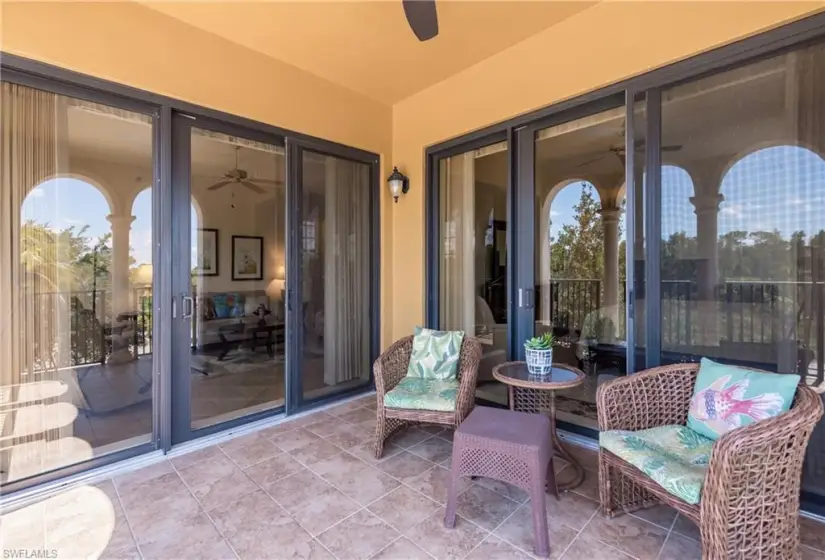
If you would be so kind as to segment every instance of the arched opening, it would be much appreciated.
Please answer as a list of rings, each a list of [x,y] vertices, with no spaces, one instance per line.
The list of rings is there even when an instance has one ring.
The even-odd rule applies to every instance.
[[[44,181],[31,190],[21,204],[20,217],[20,256],[25,288],[41,298],[49,298],[69,304],[76,310],[90,310],[95,320],[102,321],[111,308],[112,231],[109,219],[112,207],[103,189],[91,181],[76,177],[58,177]]]
[[[785,371],[809,372],[812,384],[822,382],[816,373],[822,358],[822,342],[817,337],[818,323],[823,315],[825,242],[825,159],[810,149],[796,145],[775,145],[757,149],[736,160],[722,177],[719,190],[723,196],[719,211],[718,242],[718,271],[729,304],[721,321],[727,325],[727,336],[739,346],[747,345],[770,356]]]
[[[550,329],[563,335],[581,330],[586,317],[599,307],[604,273],[604,231],[602,222],[601,203],[598,192],[591,182],[580,179],[571,179],[559,183],[550,190],[543,205],[540,225],[541,231],[539,243],[540,265],[539,289],[540,293],[540,322],[545,330]]]
[[[684,268],[690,266],[697,254],[697,213],[692,203],[695,193],[694,181],[684,168],[673,165],[663,165],[661,169],[662,249],[662,262],[663,298],[674,282],[690,277],[692,273]]]

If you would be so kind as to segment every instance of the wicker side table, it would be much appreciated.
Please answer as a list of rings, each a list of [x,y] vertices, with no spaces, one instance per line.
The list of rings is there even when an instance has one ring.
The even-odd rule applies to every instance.
[[[561,485],[554,484],[552,488],[558,496],[558,491],[566,491],[580,486],[584,479],[584,470],[580,463],[569,452],[559,438],[556,429],[555,391],[580,386],[585,381],[585,374],[580,369],[561,364],[554,364],[551,372],[547,375],[534,375],[529,373],[526,362],[516,361],[501,364],[493,368],[493,375],[496,380],[508,385],[511,410],[550,416],[550,438],[556,455],[566,460],[575,471],[575,477],[570,481]]]
[[[455,527],[457,480],[463,476],[482,476],[506,482],[528,491],[531,497],[534,531],[534,551],[537,556],[548,557],[550,549],[546,513],[545,485],[548,481],[555,489],[553,453],[550,443],[550,421],[546,416],[477,406],[454,433],[451,478],[444,522],[446,527]]]

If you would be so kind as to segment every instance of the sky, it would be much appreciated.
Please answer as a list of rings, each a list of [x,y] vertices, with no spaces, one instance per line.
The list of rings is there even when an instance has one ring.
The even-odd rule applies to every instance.
[[[809,238],[825,228],[825,160],[809,150],[791,146],[777,146],[754,152],[740,160],[727,171],[722,181],[720,189],[724,199],[719,206],[718,223],[718,235],[734,231],[778,231],[787,239],[796,231],[804,231]],[[692,178],[683,168],[665,165],[662,169],[662,237],[667,239],[674,233],[682,231],[689,236],[696,236],[697,228],[695,209],[689,198],[695,196]],[[590,183],[579,181],[565,187],[556,195],[551,207],[551,235],[556,238],[563,225],[574,223],[574,207],[580,199],[582,187]]]

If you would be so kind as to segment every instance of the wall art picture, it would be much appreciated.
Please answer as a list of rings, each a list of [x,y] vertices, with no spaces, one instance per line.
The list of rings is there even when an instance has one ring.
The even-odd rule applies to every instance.
[[[195,273],[201,276],[219,276],[219,242],[217,229],[198,229],[199,241],[198,267]]]
[[[249,236],[232,236],[232,280],[263,280],[263,237]]]

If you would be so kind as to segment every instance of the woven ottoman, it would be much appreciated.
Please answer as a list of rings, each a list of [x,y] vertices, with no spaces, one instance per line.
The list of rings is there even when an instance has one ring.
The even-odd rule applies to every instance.
[[[531,497],[534,531],[534,553],[542,558],[549,556],[549,539],[546,515],[545,488],[548,481],[551,488],[556,488],[555,484],[550,437],[550,422],[547,416],[494,408],[476,406],[454,434],[451,478],[444,522],[447,528],[455,527],[457,480],[463,476],[481,476],[509,483],[528,491]]]

